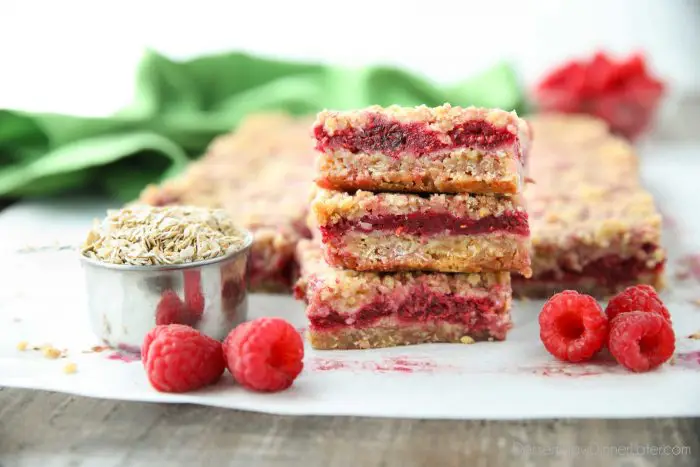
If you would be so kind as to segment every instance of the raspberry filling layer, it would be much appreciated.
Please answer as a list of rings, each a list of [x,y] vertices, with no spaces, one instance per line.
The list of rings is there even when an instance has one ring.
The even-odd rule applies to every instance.
[[[491,150],[506,146],[511,146],[516,143],[516,135],[503,128],[498,128],[484,120],[473,120],[457,125],[445,135],[430,129],[425,122],[402,123],[377,115],[370,115],[367,124],[361,128],[346,128],[329,135],[320,124],[314,128],[314,135],[317,141],[316,149],[320,151],[344,149],[354,153],[364,152],[369,153],[381,153],[397,157],[404,153],[411,153],[420,156],[442,150],[461,148],[477,148],[485,150]]]
[[[397,302],[395,298],[383,294],[379,295],[371,302],[361,307],[358,312],[351,315],[343,315],[334,310],[323,316],[309,316],[310,325],[316,329],[331,329],[339,327],[352,327],[361,328],[369,326],[383,317],[396,316],[400,322],[413,323],[431,321],[441,321],[449,323],[467,325],[475,332],[484,331],[489,331],[495,320],[500,321],[501,315],[494,311],[494,303],[490,298],[457,296],[450,294],[437,293],[422,287],[414,287],[406,296],[405,300]]]
[[[573,283],[582,279],[595,279],[598,284],[612,286],[623,283],[632,283],[644,274],[661,272],[665,264],[665,260],[650,268],[646,265],[646,261],[638,258],[623,258],[617,255],[607,255],[585,265],[580,272],[564,268],[559,274],[554,271],[547,271],[534,276],[531,280],[537,282],[550,282]],[[512,280],[517,281],[528,281],[518,275],[513,275]],[[652,250],[657,247],[651,246]]]
[[[446,213],[412,213],[404,215],[370,215],[354,220],[342,219],[338,222],[320,227],[324,241],[330,241],[349,231],[369,232],[379,230],[393,233],[397,235],[406,234],[420,236],[432,235],[445,233],[453,235],[471,235],[501,232],[525,236],[529,235],[529,228],[527,212],[521,211],[511,211],[498,216],[486,216],[479,219],[474,219],[467,217],[459,217]]]

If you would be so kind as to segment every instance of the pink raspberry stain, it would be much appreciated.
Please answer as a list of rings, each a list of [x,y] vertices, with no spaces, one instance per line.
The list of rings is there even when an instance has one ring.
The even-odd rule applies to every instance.
[[[537,367],[527,367],[522,369],[524,372],[543,377],[562,377],[577,378],[595,376],[600,376],[606,374],[618,374],[627,373],[627,371],[616,363],[612,358],[605,355],[596,356],[594,361],[583,363],[569,363],[556,361]]]
[[[311,363],[311,369],[314,371],[329,371],[345,369],[350,369],[351,367],[350,362],[344,362],[340,360],[318,358],[314,358]]]
[[[686,255],[680,259],[679,258],[678,264],[681,268],[680,273],[676,275],[680,279],[686,279],[692,277],[696,281],[700,282],[700,253],[695,253]]]
[[[693,352],[680,353],[675,356],[675,366],[677,366],[685,369],[696,370],[700,370],[700,351],[691,351]]]
[[[140,348],[133,346],[124,344],[120,344],[114,352],[110,353],[107,357],[108,360],[113,360],[120,361],[125,363],[140,362],[141,360]]]
[[[435,362],[431,360],[422,358],[418,359],[411,358],[404,356],[384,358],[378,361],[364,361],[326,358],[314,357],[309,363],[309,368],[313,371],[332,371],[341,370],[357,372],[358,371],[367,371],[375,373],[431,373],[437,371],[453,369],[448,365],[439,365]]]
[[[662,210],[660,213],[663,226],[668,229],[672,231],[678,231],[679,225],[675,217],[666,212]]]
[[[128,353],[116,351],[107,356],[107,359],[110,360],[120,361],[125,363],[129,363],[138,362],[141,360],[140,355],[136,354]]]

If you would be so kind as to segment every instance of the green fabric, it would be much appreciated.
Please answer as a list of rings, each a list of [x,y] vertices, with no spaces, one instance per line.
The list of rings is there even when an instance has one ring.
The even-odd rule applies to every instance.
[[[136,93],[133,103],[113,116],[102,118],[91,118],[62,115],[29,113],[16,110],[0,110],[0,197],[46,196],[76,190],[105,194],[122,201],[133,199],[147,183],[163,179],[179,172],[189,160],[201,154],[213,137],[233,129],[247,113],[268,110],[285,110],[293,114],[312,114],[324,108],[340,109],[359,108],[374,104],[426,105],[433,106],[448,102],[457,105],[475,105],[524,111],[524,98],[514,70],[508,64],[500,64],[475,77],[451,86],[439,86],[407,71],[381,66],[354,69],[316,64],[286,62],[260,58],[242,53],[232,53],[203,57],[184,62],[176,62],[153,52],[146,52],[137,72]]]

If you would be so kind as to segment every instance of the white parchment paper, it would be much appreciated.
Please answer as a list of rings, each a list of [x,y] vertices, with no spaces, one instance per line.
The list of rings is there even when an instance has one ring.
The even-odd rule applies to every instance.
[[[672,313],[678,348],[672,363],[648,374],[632,374],[604,358],[591,363],[575,365],[556,362],[544,349],[538,338],[537,314],[543,303],[536,301],[514,302],[513,312],[515,327],[504,343],[439,344],[361,351],[316,351],[307,347],[304,370],[291,389],[277,394],[255,394],[236,386],[228,374],[214,387],[187,395],[159,394],[149,386],[140,363],[112,350],[92,351],[99,343],[87,326],[83,277],[75,251],[55,249],[55,245],[76,245],[94,217],[101,215],[106,204],[97,202],[33,203],[16,206],[0,215],[0,256],[3,273],[0,284],[0,385],[58,391],[93,397],[168,403],[190,403],[282,414],[380,416],[409,418],[502,419],[550,418],[554,417],[621,418],[664,416],[700,416],[700,341],[687,337],[700,330],[700,289],[700,225],[697,194],[697,177],[700,173],[700,149],[659,147],[644,159],[644,177],[665,217],[665,243],[669,251],[668,288],[662,295]],[[305,323],[302,305],[287,296],[253,295],[250,302],[251,317],[272,315],[284,317],[303,330]],[[66,358],[48,360],[38,350],[17,351],[19,341],[27,341],[31,347],[49,344],[66,351]],[[77,365],[76,374],[65,374],[62,369],[71,361]]]

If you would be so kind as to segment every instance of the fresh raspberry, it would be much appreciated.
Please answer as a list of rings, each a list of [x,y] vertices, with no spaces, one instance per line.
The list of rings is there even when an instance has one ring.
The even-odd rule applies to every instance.
[[[141,359],[145,367],[148,355],[148,351],[150,346],[152,342],[156,337],[162,330],[167,329],[168,326],[162,325],[158,325],[151,329],[145,337],[141,347]]]
[[[605,345],[608,335],[608,321],[601,308],[594,298],[590,296],[568,290],[554,295],[546,302],[539,315],[540,337],[546,349],[556,357],[562,360],[572,362],[581,362],[589,359]]]
[[[238,383],[245,387],[256,391],[267,392],[279,391],[288,388],[303,369],[303,362],[304,350],[302,338],[293,326],[285,320],[278,318],[260,318],[255,320],[241,324],[232,331],[224,341],[223,346],[227,367]]]
[[[652,286],[648,285],[637,285],[629,287],[612,298],[608,303],[605,312],[611,322],[619,314],[633,311],[650,312],[657,312],[670,322],[671,318],[670,313],[661,300]]]
[[[193,325],[200,319],[201,315],[196,313],[181,300],[175,291],[169,289],[164,291],[158,304],[156,310],[156,325],[182,324]]]
[[[608,344],[609,350],[618,363],[634,372],[644,372],[654,369],[670,359],[675,350],[675,335],[670,323],[661,314],[653,312],[632,311],[618,315],[612,320]]]
[[[214,383],[219,379],[225,368],[225,363],[221,344],[217,341],[186,325],[172,324],[165,326],[158,326],[149,332],[145,338],[142,348],[142,359],[149,381],[154,388],[161,392],[174,392],[178,393],[192,391]]]

